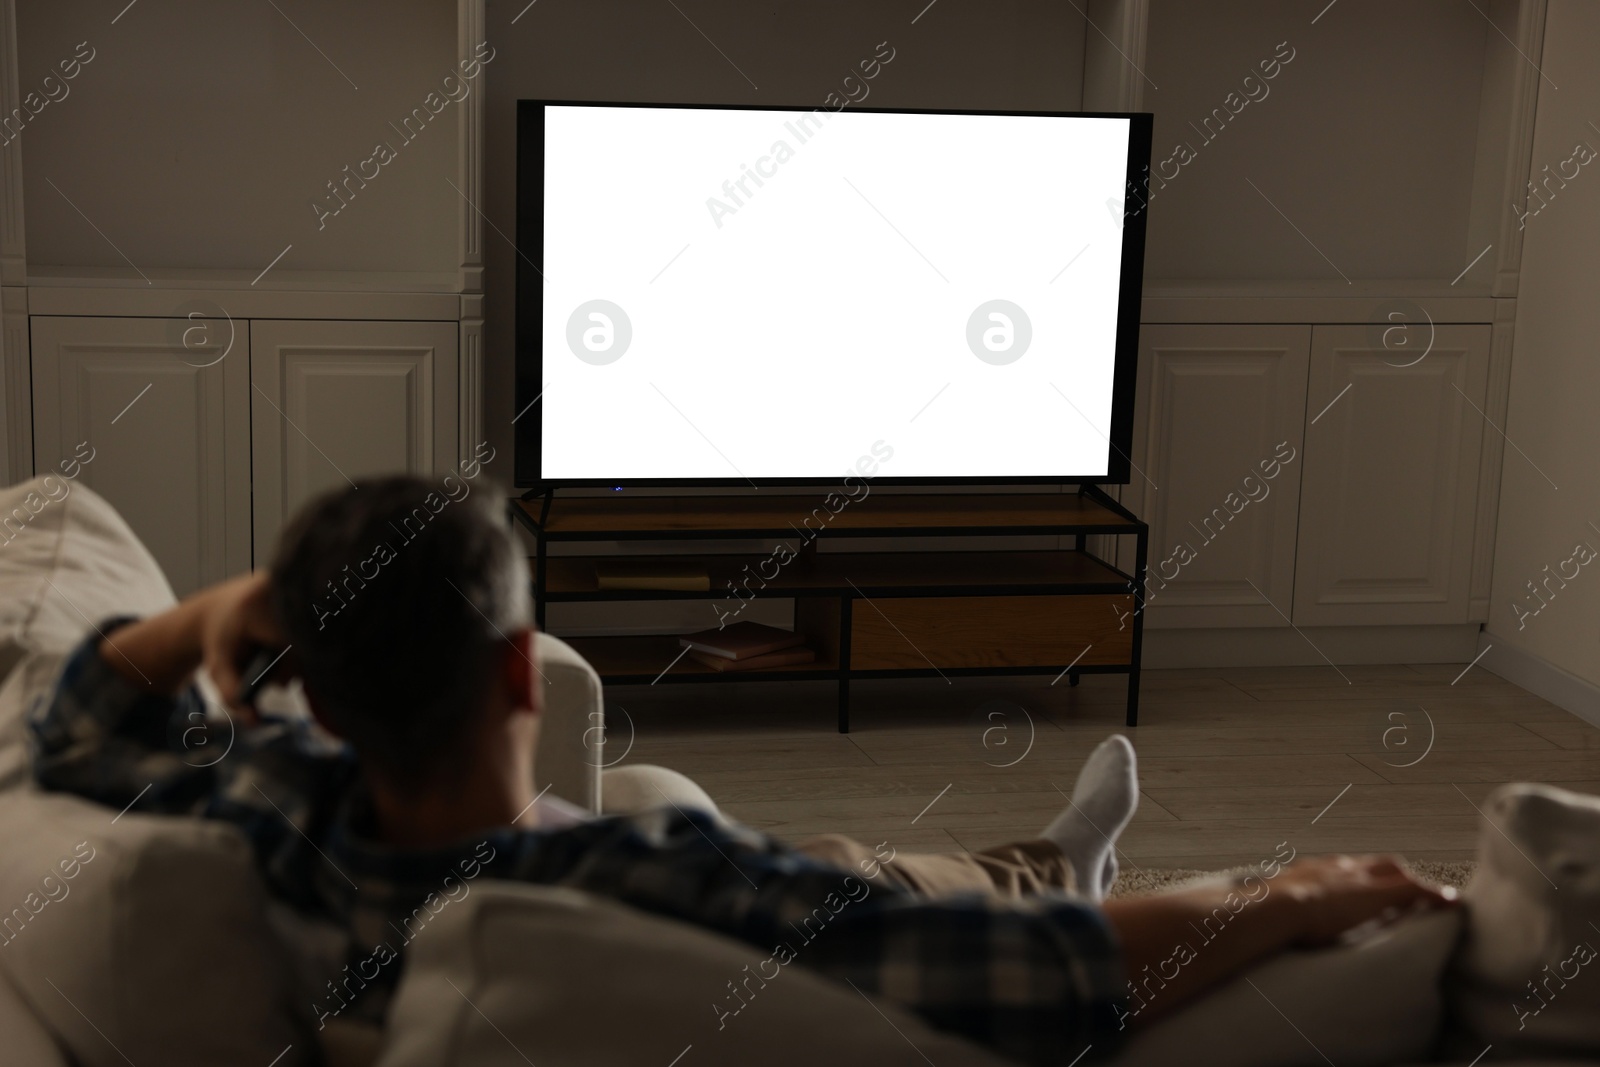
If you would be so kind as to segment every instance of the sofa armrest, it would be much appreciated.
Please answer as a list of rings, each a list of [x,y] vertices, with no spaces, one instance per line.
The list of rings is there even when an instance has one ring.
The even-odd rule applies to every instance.
[[[550,634],[539,633],[536,645],[537,662],[544,681],[544,708],[534,774],[541,789],[548,787],[551,794],[594,813],[600,812],[600,773],[604,752],[604,711],[602,685],[596,672],[571,646]]]

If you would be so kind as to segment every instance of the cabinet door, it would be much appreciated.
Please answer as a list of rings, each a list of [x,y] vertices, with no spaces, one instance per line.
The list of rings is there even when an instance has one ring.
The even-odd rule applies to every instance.
[[[1294,619],[1299,625],[1460,623],[1469,621],[1471,566],[1491,327],[1487,325],[1438,325],[1423,357],[1386,350],[1363,326],[1318,326],[1313,331],[1301,531],[1298,551]]]
[[[185,319],[37,317],[31,319],[35,471],[49,473],[83,441],[93,448],[93,460],[82,466],[79,481],[107,499],[147,546],[180,596],[251,566],[249,423],[249,337],[242,321],[207,337]]]
[[[457,324],[449,322],[404,322],[256,320],[251,323],[255,540],[257,566],[269,563],[279,530],[306,499],[365,475],[394,473],[441,474],[457,462]]]
[[[1122,499],[1151,526],[1147,626],[1286,626],[1293,599],[1295,554],[1310,327],[1293,325],[1156,325],[1141,327],[1141,369],[1135,421],[1134,473]]]

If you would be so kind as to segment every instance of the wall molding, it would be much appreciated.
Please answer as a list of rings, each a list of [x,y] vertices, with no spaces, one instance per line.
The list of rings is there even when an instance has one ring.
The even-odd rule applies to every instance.
[[[25,282],[26,267],[21,146],[19,136],[0,146],[0,287],[4,287],[0,308],[0,414],[6,425],[0,428],[0,482],[11,485],[32,475],[31,379],[29,357],[26,289],[20,288]],[[0,117],[9,116],[20,106],[15,0],[0,0]]]
[[[456,449],[458,460],[463,462],[472,457],[477,446],[484,441],[482,411],[484,354],[484,323],[481,298],[471,302],[476,304],[477,315],[469,318],[465,313],[459,323],[458,356],[458,437]],[[509,483],[509,477],[497,471],[502,480]],[[468,299],[463,297],[463,304],[468,304]]]
[[[18,286],[25,284],[26,269],[21,136],[16,136],[0,148],[0,286]],[[18,65],[18,46],[15,0],[0,0],[0,116],[9,117],[21,106]]]
[[[1600,727],[1600,687],[1575,675],[1536,655],[1514,646],[1508,640],[1485,630],[1480,636],[1479,651],[1483,656],[1479,663],[1483,668],[1595,725]]]
[[[1488,622],[1490,608],[1499,505],[1505,450],[1504,436],[1497,432],[1484,434],[1480,466],[1471,576],[1470,619],[1481,622]],[[1496,299],[1495,320],[1492,326],[1484,414],[1497,431],[1506,425],[1509,400],[1516,306],[1515,299]]]
[[[1145,626],[1142,666],[1147,669],[1276,666],[1323,666],[1337,683],[1329,658],[1336,664],[1468,663],[1476,652],[1477,623],[1405,626],[1350,626],[1180,629]]]
[[[1449,291],[1446,282],[1399,280],[1388,282],[1359,282],[1353,287],[1258,281],[1242,282],[1150,280],[1144,284],[1141,306],[1141,324],[1355,324],[1370,324],[1374,302],[1402,298],[1424,303],[1434,324],[1496,322],[1498,302],[1486,295]]]
[[[1517,24],[1514,33],[1517,51],[1528,61],[1517,64],[1511,106],[1512,110],[1506,152],[1503,187],[1506,191],[1499,224],[1499,237],[1493,295],[1499,297],[1517,296],[1522,256],[1523,234],[1514,205],[1523,196],[1530,174],[1541,73],[1535,65],[1541,58],[1546,22],[1547,0],[1521,0],[1515,6]]]
[[[7,484],[23,481],[34,473],[33,452],[31,348],[29,324],[29,290],[22,287],[0,286],[0,413],[5,417],[6,425],[0,428],[0,480]]]
[[[483,439],[484,326],[482,300],[483,284],[484,263],[482,218],[479,208],[484,199],[483,152],[488,77],[483,78],[476,91],[463,102],[459,130],[458,184],[463,195],[459,206],[460,288],[461,294],[458,355],[458,428],[457,455],[465,460]],[[458,49],[464,58],[480,43],[486,40],[486,0],[458,0]]]
[[[1149,15],[1148,0],[1088,0],[1085,17],[1094,32],[1085,33],[1084,110],[1142,111]]]
[[[212,301],[222,306],[236,319],[263,318],[410,321],[450,321],[459,318],[461,295],[448,292],[346,289],[317,291],[203,287],[196,285],[113,287],[36,285],[24,290],[28,295],[26,312],[35,315],[142,317],[169,317],[183,301]]]

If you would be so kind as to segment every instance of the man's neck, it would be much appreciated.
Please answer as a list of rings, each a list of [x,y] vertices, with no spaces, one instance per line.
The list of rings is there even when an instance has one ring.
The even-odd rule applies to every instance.
[[[374,815],[378,821],[378,839],[401,848],[435,848],[517,823],[533,805],[533,791],[523,801],[508,792],[486,793],[481,791],[412,793],[403,797],[392,790],[370,787]]]
[[[489,831],[531,821],[535,794],[531,775],[499,774],[486,767],[482,773],[471,773],[456,781],[418,789],[393,789],[369,778],[368,783],[380,840],[403,848],[428,848],[451,844]]]
[[[396,787],[369,769],[365,778],[376,818],[378,838],[388,844],[408,848],[427,848],[452,844],[486,832],[510,827],[521,821],[531,826],[537,819],[531,809],[536,798],[533,772],[538,739],[538,718],[500,705],[491,705],[472,718],[477,724],[458,758],[450,760],[450,768],[426,784]]]

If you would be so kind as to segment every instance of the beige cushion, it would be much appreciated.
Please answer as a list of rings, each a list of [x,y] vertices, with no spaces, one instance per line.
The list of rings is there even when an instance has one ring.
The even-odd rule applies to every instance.
[[[285,961],[266,924],[264,891],[245,840],[236,830],[218,823],[114,812],[77,798],[16,790],[0,797],[0,921],[0,967],[22,997],[85,1067],[125,1067],[127,1062],[193,1066],[256,1062],[294,1045],[279,1067],[302,1063],[311,1041],[293,1021],[306,1015],[290,1004]]]
[[[1447,981],[1454,1023],[1450,1049],[1466,1059],[1492,1042],[1496,1055],[1600,1055],[1600,908],[1600,798],[1539,784],[1501,786],[1484,804],[1476,874],[1464,895],[1471,912],[1463,949]]]
[[[47,693],[63,655],[99,620],[113,614],[151,615],[173,604],[173,594],[153,559],[111,507],[89,489],[57,478],[40,478],[0,491],[0,528],[9,513],[17,523],[0,534],[0,650],[12,667],[0,688],[0,969],[20,1000],[83,1065],[264,1063],[294,1043],[279,1067],[301,1062],[312,1041],[295,1030],[287,990],[283,961],[266,923],[262,887],[243,837],[229,827],[192,820],[118,814],[73,797],[40,794],[32,785],[25,720],[30,705]],[[49,1063],[48,1059],[0,1057],[8,1062]]]
[[[871,1003],[851,989],[788,964],[761,988],[751,979],[753,994],[742,1012],[722,1018],[713,1006],[731,997],[727,983],[745,980],[770,955],[731,940],[564,889],[483,883],[458,904],[452,904],[409,946],[406,972],[390,1013],[388,1042],[380,1067],[515,1067],[580,1064],[584,1067],[667,1067],[692,1046],[681,1062],[687,1065],[806,1065],[860,1063],[883,1067],[1001,1067],[1010,1062],[930,1028],[903,1010]]]
[[[710,815],[719,821],[726,821],[718,806],[699,784],[681,773],[664,767],[647,764],[629,764],[605,769],[602,776],[602,813],[609,815],[629,815],[672,805],[681,810],[697,810]]]
[[[61,658],[95,623],[112,614],[153,614],[175,603],[173,593],[153,558],[108,502],[87,488],[54,474],[0,489],[0,678],[0,792],[30,781],[24,716],[32,700],[47,690]]]
[[[0,973],[0,1039],[4,1048],[3,1062],[31,1067],[70,1067],[58,1049],[54,1038],[5,976]]]
[[[102,498],[82,485],[49,474],[0,490],[0,666],[14,662],[26,651],[65,652],[94,623],[111,614],[152,614],[174,603],[174,595],[158,565],[115,510]]]
[[[1552,1058],[1540,1057],[1535,1059],[1525,1058],[1505,1059],[1495,1058],[1492,1052],[1480,1060],[1474,1057],[1464,1057],[1460,1059],[1439,1060],[1407,1065],[1410,1067],[1479,1067],[1480,1063],[1484,1067],[1594,1067],[1595,1061],[1590,1058],[1579,1059],[1571,1058]],[[1480,1054],[1486,1050],[1479,1049]]]
[[[1206,1067],[1322,1067],[1330,1062],[1343,1067],[1372,1067],[1425,1057],[1437,1043],[1442,1009],[1440,979],[1462,929],[1460,912],[1452,911],[1411,918],[1356,945],[1282,955],[1271,960],[1175,1014],[1136,1034],[1113,1063],[1118,1067],[1169,1067],[1172,1063]]]

